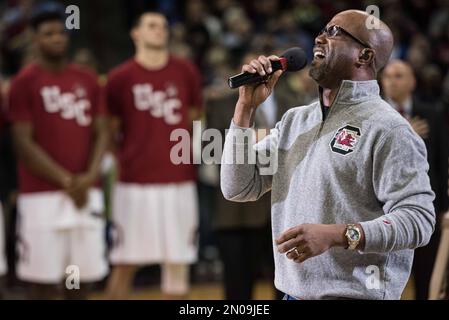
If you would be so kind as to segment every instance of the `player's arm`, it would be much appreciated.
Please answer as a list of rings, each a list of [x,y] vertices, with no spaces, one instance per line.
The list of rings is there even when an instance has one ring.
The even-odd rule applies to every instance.
[[[72,185],[70,187],[67,191],[77,207],[81,208],[87,203],[87,191],[97,180],[100,168],[102,157],[106,150],[109,144],[108,121],[107,117],[105,115],[101,115],[94,118],[93,128],[94,132],[94,139],[89,161],[87,171],[81,174],[74,176]]]
[[[92,152],[91,152],[87,174],[91,176],[94,182],[97,179],[100,169],[101,162],[102,158],[108,147],[109,142],[109,138],[108,121],[107,116],[103,115],[97,116],[94,120],[94,140]]]
[[[15,149],[18,156],[27,168],[33,173],[51,182],[64,189],[68,188],[71,184],[72,180],[72,174],[57,163],[33,140],[33,127],[31,123],[25,122],[18,122],[13,124],[12,131]]]

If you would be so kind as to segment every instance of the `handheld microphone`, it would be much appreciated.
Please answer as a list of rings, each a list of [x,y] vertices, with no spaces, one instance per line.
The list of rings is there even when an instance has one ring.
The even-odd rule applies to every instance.
[[[271,74],[279,70],[288,71],[298,71],[305,67],[307,63],[307,58],[304,50],[298,47],[294,47],[287,50],[281,55],[280,60],[276,61],[271,60],[272,72],[270,74],[263,76],[257,73],[251,74],[253,73],[244,72],[233,76],[228,79],[228,84],[230,88],[234,89],[244,85],[258,83],[265,81]]]

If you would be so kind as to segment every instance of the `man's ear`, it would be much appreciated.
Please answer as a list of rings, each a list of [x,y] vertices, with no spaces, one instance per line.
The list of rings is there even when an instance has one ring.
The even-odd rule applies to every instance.
[[[369,65],[374,61],[375,55],[375,51],[372,49],[368,48],[364,48],[360,53],[359,58],[358,56],[357,64],[359,64],[361,66],[365,65]]]

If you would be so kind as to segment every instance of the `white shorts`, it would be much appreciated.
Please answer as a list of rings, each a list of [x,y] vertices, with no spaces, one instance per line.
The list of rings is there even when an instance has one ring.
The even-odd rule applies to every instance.
[[[7,266],[5,252],[5,242],[4,223],[4,219],[1,201],[0,203],[0,276],[4,275],[7,271]]]
[[[188,264],[196,262],[197,258],[198,239],[198,210],[196,184],[192,181],[182,183],[160,184],[150,184],[146,185],[118,183],[115,187],[113,201],[113,246],[110,257],[113,264],[157,264],[161,263]]]
[[[19,279],[35,283],[50,284],[58,284],[67,277],[79,273],[79,282],[91,282],[100,280],[105,277],[108,272],[108,266],[106,257],[105,234],[105,222],[103,218],[103,197],[101,192],[95,188],[89,191],[89,198],[87,206],[80,210],[76,208],[71,199],[64,192],[43,192],[20,195],[18,199],[18,210],[19,214],[18,229],[18,245],[19,260],[17,270]]]

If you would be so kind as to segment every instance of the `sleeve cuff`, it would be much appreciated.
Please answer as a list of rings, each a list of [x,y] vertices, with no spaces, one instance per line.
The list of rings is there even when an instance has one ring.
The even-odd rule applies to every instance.
[[[360,223],[361,227],[362,226],[365,238],[365,245],[363,250],[358,250],[362,253],[373,253],[384,252],[386,248],[386,244],[387,242],[385,238],[385,227],[382,221],[377,219]]]
[[[235,124],[234,120],[232,118],[231,122],[230,129],[239,129],[244,130],[251,129],[255,129],[255,124],[253,123],[251,127],[241,127]]]

